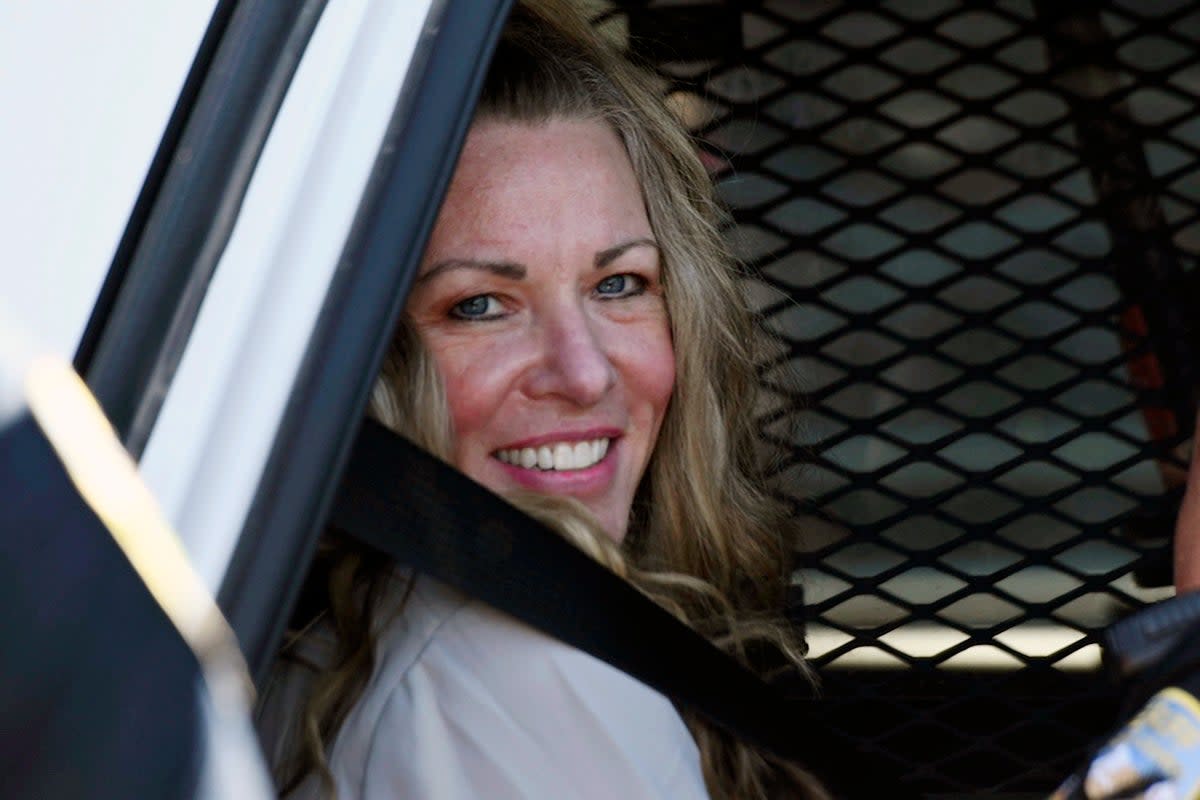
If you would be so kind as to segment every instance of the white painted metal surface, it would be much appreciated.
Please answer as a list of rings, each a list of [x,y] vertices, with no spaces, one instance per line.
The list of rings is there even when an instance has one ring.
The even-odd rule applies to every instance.
[[[68,0],[19,0],[0,3],[0,183],[0,284],[3,288],[3,313],[41,347],[64,358],[72,356],[177,97],[217,0],[110,0],[101,4]]]
[[[270,451],[272,442],[384,132],[433,0],[331,0],[324,12],[280,112],[253,179],[231,239],[202,306],[197,323],[142,460],[143,474],[187,545],[195,565],[211,589],[218,590]]]

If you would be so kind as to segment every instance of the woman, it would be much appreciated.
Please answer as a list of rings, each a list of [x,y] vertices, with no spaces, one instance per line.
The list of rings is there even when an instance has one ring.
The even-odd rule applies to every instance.
[[[518,6],[498,48],[473,125],[414,285],[396,342],[372,400],[373,415],[554,526],[736,657],[802,669],[799,646],[781,616],[788,566],[787,518],[757,483],[753,331],[718,232],[711,186],[693,147],[646,76],[597,39],[586,22],[554,1],[539,0]],[[327,548],[328,611],[285,651],[285,664],[316,664],[315,677],[279,681],[268,700],[267,726],[285,795],[389,796],[804,797],[821,794],[804,772],[769,760],[697,719],[683,721],[667,700],[627,676],[420,576],[409,574],[340,543]]]

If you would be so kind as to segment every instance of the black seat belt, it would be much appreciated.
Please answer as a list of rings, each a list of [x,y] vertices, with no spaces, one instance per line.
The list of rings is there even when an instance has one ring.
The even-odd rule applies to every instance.
[[[763,681],[635,589],[562,538],[468,478],[373,420],[366,420],[356,442],[330,522],[339,531],[614,666],[751,743],[810,769],[845,798],[885,792],[892,797],[911,797],[897,781],[884,778],[891,769],[864,768],[863,756],[851,742],[824,725],[815,701],[793,699]]]

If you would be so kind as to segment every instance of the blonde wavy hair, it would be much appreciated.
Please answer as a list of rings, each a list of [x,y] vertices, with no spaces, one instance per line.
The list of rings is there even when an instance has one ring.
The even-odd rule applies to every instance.
[[[516,7],[498,46],[477,111],[477,118],[535,124],[557,119],[600,120],[620,135],[641,186],[647,213],[661,252],[664,287],[675,351],[676,384],[650,464],[637,493],[624,546],[617,547],[577,501],[523,494],[508,499],[557,530],[740,661],[763,672],[767,664],[807,674],[801,643],[783,616],[793,541],[791,516],[763,487],[758,434],[754,424],[759,386],[754,366],[762,336],[744,305],[732,259],[719,232],[720,211],[693,142],[666,106],[652,78],[596,35],[586,20],[563,0],[525,0]],[[361,692],[373,665],[377,602],[394,570],[346,542],[329,542],[323,550],[328,619],[338,639],[338,652],[317,678],[303,712],[300,740],[279,774],[284,796],[313,771],[333,794],[325,750]],[[402,321],[371,399],[371,415],[437,455],[447,459],[453,435],[443,382],[412,328]],[[687,712],[684,716],[699,746],[707,788],[714,798],[826,797],[817,782],[799,768],[760,753]]]

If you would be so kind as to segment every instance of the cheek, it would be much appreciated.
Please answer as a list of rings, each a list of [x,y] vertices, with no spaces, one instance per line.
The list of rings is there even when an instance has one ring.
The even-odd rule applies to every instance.
[[[470,444],[478,433],[486,428],[496,416],[504,396],[506,364],[501,355],[486,348],[459,343],[449,344],[434,340],[429,348],[438,372],[442,379],[453,428],[455,459],[461,468],[463,455],[471,449]]]
[[[469,370],[449,374],[443,371],[447,399],[454,430],[459,436],[481,428],[488,415],[488,394],[485,386],[481,386],[480,376]]]
[[[668,327],[664,325],[654,331],[652,336],[642,337],[638,346],[630,351],[628,379],[637,400],[650,410],[655,432],[661,421],[675,386],[675,356]]]

